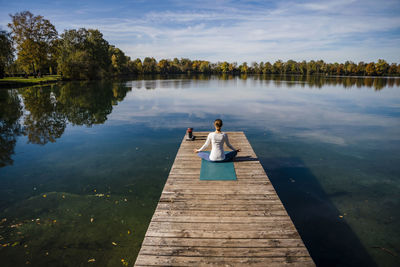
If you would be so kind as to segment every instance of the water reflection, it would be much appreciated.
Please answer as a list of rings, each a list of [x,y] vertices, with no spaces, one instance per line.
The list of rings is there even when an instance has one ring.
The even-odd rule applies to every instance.
[[[16,91],[12,90],[0,90],[0,168],[13,163],[12,156],[16,142],[16,137],[22,133],[22,129],[19,121],[22,114],[22,108],[21,101]]]
[[[27,136],[29,143],[44,145],[49,142],[54,142],[62,136],[68,123],[75,125],[84,125],[89,127],[95,124],[102,124],[107,120],[107,116],[112,112],[112,106],[123,100],[129,90],[130,89],[120,83],[76,83],[72,82],[59,86],[37,86],[18,90],[20,98],[15,90],[1,90],[1,107],[1,142],[2,146],[1,159],[1,166],[12,163],[10,156],[12,153],[16,136],[23,134]],[[20,120],[22,113],[22,102],[25,110],[25,114],[22,119],[22,126]]]
[[[25,109],[28,113],[24,117],[23,121],[24,129],[24,134],[27,135],[30,143],[43,145],[49,142],[55,142],[57,138],[61,137],[67,125],[66,115],[62,112],[62,108],[57,101],[57,93],[49,87],[33,87],[22,91],[21,94],[24,104]]]
[[[239,77],[228,74],[213,76],[200,74],[202,75],[176,75],[172,76],[154,75],[143,75],[128,84],[107,82],[96,83],[90,82],[74,82],[66,83],[60,86],[36,86],[18,90],[18,94],[15,90],[1,90],[0,106],[2,110],[1,115],[1,139],[0,166],[5,166],[13,162],[11,157],[17,136],[23,134],[27,136],[29,143],[44,145],[49,142],[54,142],[62,136],[68,124],[90,126],[103,123],[107,120],[107,116],[112,112],[112,106],[123,100],[130,89],[140,89],[153,90],[157,88],[185,88],[201,86],[208,86],[210,81],[222,81],[217,83],[218,88],[223,87],[248,87],[248,76],[244,74]],[[288,75],[251,75],[250,86],[273,86],[279,88],[283,86],[287,88],[301,87],[312,88],[323,88],[327,86],[341,86],[347,89],[369,87],[379,90],[396,86],[400,86],[400,79],[392,77],[388,78],[368,77],[336,77]],[[333,141],[338,144],[343,143],[343,139],[332,136],[323,131],[313,131],[309,132],[300,132],[298,136],[306,136]],[[179,107],[169,107],[167,103],[164,108],[166,113],[171,113],[173,109],[177,110],[192,110],[190,104]],[[194,99],[201,100],[202,96],[197,92],[197,99],[191,91],[184,103],[191,103]],[[242,105],[253,110],[258,107],[253,102],[259,96],[254,96],[248,106]],[[213,99],[226,98],[227,92],[220,92],[219,96]],[[20,121],[23,106],[26,112]],[[204,110],[198,110],[198,114],[203,114]]]
[[[285,86],[290,87],[300,84],[304,87],[309,88],[322,88],[325,86],[341,86],[345,88],[354,88],[369,87],[373,88],[377,91],[384,89],[386,87],[400,86],[400,77],[369,77],[347,76],[332,76],[314,75],[310,76],[296,75],[277,75],[273,74],[263,75],[254,75],[240,74],[242,75],[223,74],[218,76],[201,74],[194,74],[190,75],[143,75],[136,77],[137,80],[141,80],[142,84],[136,84],[137,88],[154,89],[156,88],[156,80],[166,80],[170,79],[175,80],[175,84],[179,87],[188,80],[194,81],[198,80],[205,81],[217,79],[226,81],[239,79],[244,80],[250,79],[259,81],[265,85],[272,84],[278,87],[284,84]]]
[[[6,243],[18,245],[0,250],[0,259],[12,259],[7,266],[20,266],[28,260],[40,267],[65,258],[66,265],[84,265],[91,254],[101,266],[120,266],[122,257],[133,263],[171,166],[185,128],[191,126],[198,130],[209,130],[213,119],[220,117],[224,120],[226,130],[244,130],[316,261],[322,265],[373,265],[373,260],[382,265],[395,266],[395,259],[383,250],[371,249],[371,247],[383,247],[393,251],[398,247],[400,202],[397,196],[399,191],[400,134],[399,79],[385,78],[274,76],[198,76],[144,76],[136,80],[113,82],[71,82],[60,85],[31,87],[23,89],[0,91],[1,161],[0,176],[0,210],[7,221],[0,224],[0,244]],[[124,245],[114,247],[111,242]],[[134,228],[134,234],[126,234]]]

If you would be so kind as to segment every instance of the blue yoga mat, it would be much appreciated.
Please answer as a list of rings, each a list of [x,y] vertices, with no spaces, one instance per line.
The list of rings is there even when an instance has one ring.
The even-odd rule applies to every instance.
[[[235,180],[237,179],[235,171],[233,162],[212,162],[202,159],[201,165],[200,176],[200,180]],[[209,151],[205,151],[203,152],[210,153]],[[227,153],[229,152],[225,152],[225,154]]]

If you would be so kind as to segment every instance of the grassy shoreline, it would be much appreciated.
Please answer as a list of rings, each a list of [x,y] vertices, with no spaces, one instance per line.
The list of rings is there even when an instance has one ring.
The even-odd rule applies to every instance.
[[[42,84],[54,83],[62,80],[61,76],[59,75],[49,75],[47,76],[42,77],[38,78],[35,78],[31,76],[27,78],[21,77],[8,77],[1,79],[0,80],[0,88],[21,87]]]

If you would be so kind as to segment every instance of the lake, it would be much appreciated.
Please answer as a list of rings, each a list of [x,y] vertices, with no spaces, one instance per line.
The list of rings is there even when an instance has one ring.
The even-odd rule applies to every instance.
[[[29,264],[36,266],[84,266],[90,263],[100,266],[120,266],[133,264],[182,139],[188,126],[197,131],[211,131],[214,119],[221,118],[224,122],[224,131],[244,131],[315,262],[320,266],[400,266],[400,78],[269,76],[180,76],[164,77],[154,76],[118,81],[96,82],[73,82],[8,90],[0,88],[0,261],[2,266],[18,266]]]

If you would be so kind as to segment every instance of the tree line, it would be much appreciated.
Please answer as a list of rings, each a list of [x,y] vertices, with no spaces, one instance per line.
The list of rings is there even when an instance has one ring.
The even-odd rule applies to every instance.
[[[376,62],[362,62],[356,63],[349,61],[342,63],[327,63],[322,60],[303,61],[299,62],[292,60],[285,61],[279,60],[272,63],[268,62],[254,62],[250,64],[246,62],[239,64],[235,62],[220,62],[214,63],[204,60],[191,60],[187,58],[162,59],[158,61],[152,57],[146,57],[143,61],[139,58],[133,60],[120,49],[111,44],[103,38],[103,34],[98,29],[85,29],[85,28],[65,30],[59,35],[54,25],[42,16],[36,16],[27,10],[10,16],[12,21],[7,25],[12,32],[0,31],[0,78],[6,75],[11,76],[22,73],[38,75],[43,74],[60,74],[64,79],[81,80],[99,79],[114,76],[146,74],[285,74],[312,75],[316,74],[331,75],[378,76],[400,76],[400,64],[394,63],[390,64],[381,58]],[[16,51],[16,60],[14,56]]]

